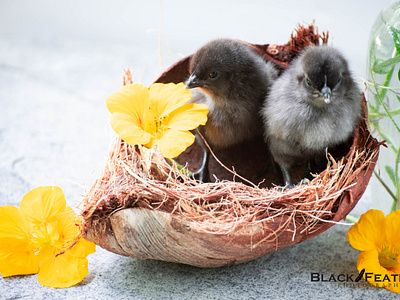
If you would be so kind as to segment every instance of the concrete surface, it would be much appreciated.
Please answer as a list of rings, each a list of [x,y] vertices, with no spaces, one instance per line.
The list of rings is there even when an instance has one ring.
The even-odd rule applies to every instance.
[[[341,49],[348,59],[356,77],[365,77],[367,43],[370,29],[377,14],[387,1],[297,1],[184,1],[76,1],[38,1],[0,0],[0,205],[18,205],[25,193],[40,185],[56,185],[62,188],[69,204],[74,207],[91,185],[105,163],[109,147],[115,136],[108,123],[109,115],[105,105],[105,97],[122,86],[122,67],[132,67],[134,80],[149,85],[161,71],[180,58],[192,53],[205,42],[217,37],[232,37],[255,43],[285,44],[298,23],[315,21],[320,31],[330,30],[330,43]],[[338,225],[313,239],[241,265],[214,269],[204,269],[156,261],[145,261],[119,256],[97,247],[97,252],[89,256],[89,274],[81,284],[67,289],[53,289],[40,286],[35,275],[0,279],[0,299],[259,299],[394,299],[398,296],[386,290],[374,288],[365,282],[311,282],[311,273],[317,273],[326,278],[343,274],[357,276],[356,263],[359,252],[349,245],[346,238],[347,226]],[[373,202],[368,191],[352,213],[357,216],[369,209]]]

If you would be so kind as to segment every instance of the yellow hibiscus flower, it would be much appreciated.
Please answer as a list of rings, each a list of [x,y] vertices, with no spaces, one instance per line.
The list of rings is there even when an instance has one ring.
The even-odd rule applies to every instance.
[[[364,278],[368,280],[371,284],[379,287],[383,287],[393,292],[400,293],[400,211],[396,211],[391,213],[385,217],[382,211],[376,210],[369,210],[361,216],[358,222],[348,231],[347,236],[349,243],[356,249],[363,251],[359,256],[357,264],[357,268],[360,273],[364,269]]]
[[[153,148],[156,144],[163,156],[167,158],[173,158],[178,156],[189,146],[194,142],[195,137],[190,131],[207,122],[208,107],[203,104],[186,103],[191,99],[192,95],[185,87],[183,83],[176,84],[170,83],[167,84],[155,83],[148,88],[141,84],[132,84],[122,87],[119,91],[112,94],[106,98],[106,103],[111,115],[110,123],[115,132],[126,142],[133,145],[141,144],[148,148]]]
[[[42,285],[57,288],[69,287],[81,281],[88,274],[86,256],[95,251],[95,244],[82,239],[76,213],[70,207],[66,207],[66,201],[62,190],[58,187],[38,187],[25,195],[21,201],[19,209],[13,206],[6,206],[0,207],[0,272],[3,277],[32,274],[38,273],[38,280]]]

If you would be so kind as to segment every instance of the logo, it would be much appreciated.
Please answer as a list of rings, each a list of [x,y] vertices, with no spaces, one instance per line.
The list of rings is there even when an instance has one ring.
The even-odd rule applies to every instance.
[[[356,282],[360,281],[365,271],[364,269],[356,278],[352,277],[356,275],[354,274],[341,274],[335,275],[337,274],[332,274],[328,275],[320,273],[311,273],[311,282]]]
[[[363,276],[365,272],[365,268],[363,269],[362,270],[355,280],[355,282],[359,282]]]
[[[378,274],[367,272],[363,268],[357,277],[355,274],[328,274],[330,275],[319,273],[311,273],[311,282],[334,282],[347,285],[348,286],[358,286],[361,284],[365,284],[369,286],[370,285],[366,283],[369,279],[374,281],[375,283],[374,285],[378,287],[385,287],[392,286],[396,287],[400,286],[400,274]],[[365,281],[361,281],[362,278]]]

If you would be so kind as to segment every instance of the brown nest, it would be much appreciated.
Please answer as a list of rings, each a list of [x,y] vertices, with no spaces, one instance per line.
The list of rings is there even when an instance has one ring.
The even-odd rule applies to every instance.
[[[351,141],[332,150],[327,156],[329,162],[325,170],[320,173],[307,185],[303,185],[284,191],[272,187],[272,175],[268,174],[260,185],[256,179],[251,182],[243,178],[253,178],[268,160],[265,156],[265,146],[258,140],[214,153],[224,165],[234,166],[235,172],[229,171],[214,158],[210,162],[210,171],[219,179],[215,182],[199,184],[165,162],[158,150],[149,150],[139,146],[131,146],[118,138],[111,150],[107,165],[80,205],[86,238],[108,250],[123,255],[146,259],[154,259],[182,263],[202,267],[215,267],[248,261],[316,236],[344,218],[354,207],[364,192],[377,161],[380,144],[371,136],[368,129],[366,107],[364,102],[364,118],[360,123]],[[282,70],[288,67],[293,58],[306,46],[327,42],[327,35],[319,35],[312,25],[307,28],[300,26],[288,44],[283,46],[249,45],[269,60],[275,62]],[[181,82],[187,78],[190,56],[179,61],[160,76],[157,82]],[[198,165],[200,152],[197,145],[192,145],[177,160],[194,168]],[[304,166],[298,166],[295,171],[301,174]]]

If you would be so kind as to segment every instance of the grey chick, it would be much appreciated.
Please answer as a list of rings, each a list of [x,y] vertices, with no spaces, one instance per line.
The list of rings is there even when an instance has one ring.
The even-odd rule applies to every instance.
[[[314,46],[306,48],[285,72],[275,82],[271,89],[261,113],[264,121],[265,135],[272,156],[281,169],[287,187],[293,187],[293,182],[290,173],[290,167],[300,160],[310,160],[325,154],[325,149],[339,144],[346,141],[353,135],[361,117],[361,93],[351,75],[346,60],[338,50],[329,46]]]
[[[277,77],[278,73],[271,63],[266,61],[258,54],[242,42],[226,39],[217,39],[206,44],[193,55],[190,62],[190,76],[186,83],[186,88],[192,89],[193,97],[191,102],[204,103],[209,107],[208,121],[204,126],[200,126],[198,130],[212,148],[219,149],[226,148],[263,134],[260,112],[263,103],[269,89],[273,82]],[[201,166],[195,174],[201,182],[209,180],[208,167],[209,151],[201,138],[197,134],[196,141],[201,144],[203,151],[203,158]]]

